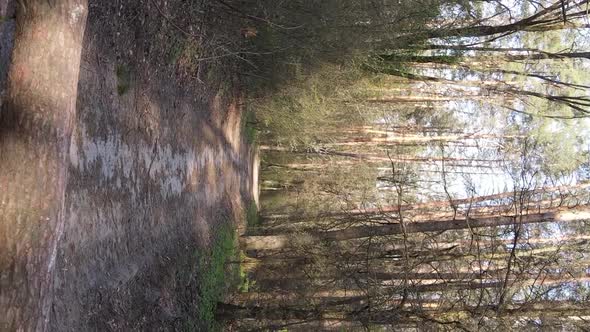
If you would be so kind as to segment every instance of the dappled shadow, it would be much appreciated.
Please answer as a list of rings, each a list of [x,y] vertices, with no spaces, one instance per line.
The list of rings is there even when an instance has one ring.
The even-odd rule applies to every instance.
[[[146,2],[139,0],[124,5],[91,3],[79,85],[78,114],[70,152],[70,173],[66,201],[66,228],[58,254],[55,294],[51,322],[53,330],[75,330],[87,328],[101,330],[158,329],[177,329],[192,308],[187,303],[196,299],[197,285],[183,279],[195,279],[196,256],[213,241],[220,226],[232,221],[250,191],[250,153],[242,140],[236,141],[240,117],[235,115],[238,95],[235,86],[228,86],[226,96],[219,95],[218,87],[228,76],[213,76],[202,85],[179,78],[176,66],[160,54],[169,44],[170,34],[178,34],[157,11],[146,7],[157,3],[171,14],[179,14],[184,5]],[[123,78],[126,86],[121,88]]]

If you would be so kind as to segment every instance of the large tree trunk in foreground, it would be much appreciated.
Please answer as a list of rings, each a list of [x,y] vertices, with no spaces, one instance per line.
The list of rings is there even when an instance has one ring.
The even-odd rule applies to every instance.
[[[0,330],[43,331],[47,329],[52,295],[51,289],[57,248],[64,226],[64,194],[67,181],[68,155],[72,128],[75,117],[78,80],[82,43],[86,22],[87,0],[25,0],[20,2],[17,14],[17,26],[12,61],[9,69],[8,94],[0,114]]]

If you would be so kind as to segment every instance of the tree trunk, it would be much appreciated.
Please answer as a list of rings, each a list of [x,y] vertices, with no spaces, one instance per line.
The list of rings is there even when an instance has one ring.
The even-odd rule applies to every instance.
[[[590,210],[586,206],[579,209],[556,209],[552,212],[539,213],[526,215],[520,219],[514,216],[498,216],[479,218],[462,219],[441,221],[437,220],[432,220],[413,223],[409,223],[405,225],[405,233],[437,232],[451,230],[500,226],[512,225],[516,223],[520,223],[524,224],[531,223],[580,221],[590,219]],[[346,229],[315,233],[308,236],[306,241],[310,242],[319,241],[342,241],[362,238],[403,234],[404,230],[399,223],[393,223],[389,225],[369,226],[362,226],[350,227]],[[289,235],[245,236],[241,240],[244,250],[260,250],[279,249],[288,247],[291,239],[295,235],[291,234]]]
[[[549,6],[528,17],[509,24],[493,26],[487,25],[471,26],[447,29],[441,29],[429,31],[425,34],[427,38],[468,37],[482,37],[491,36],[499,34],[510,34],[535,28],[539,30],[543,27],[544,31],[551,30],[551,28],[558,30],[563,28],[558,24],[560,19],[551,15],[557,12],[561,11],[562,0],[555,2]],[[586,3],[588,0],[584,0],[579,5]],[[574,15],[576,13],[568,15]]]
[[[314,320],[321,319],[321,313],[312,309],[284,307],[270,307],[270,308],[255,306],[242,306],[224,303],[220,303],[217,305],[216,318],[221,321],[236,320],[253,319],[260,321],[267,320],[276,320],[280,321],[295,320]]]
[[[24,331],[42,331],[47,330],[52,293],[51,289],[57,249],[64,227],[64,196],[67,180],[68,156],[73,122],[75,118],[78,78],[83,37],[86,23],[87,0],[28,1],[24,0],[20,4],[17,14],[17,25],[13,55],[9,69],[8,94],[0,114],[0,319],[2,329]]]

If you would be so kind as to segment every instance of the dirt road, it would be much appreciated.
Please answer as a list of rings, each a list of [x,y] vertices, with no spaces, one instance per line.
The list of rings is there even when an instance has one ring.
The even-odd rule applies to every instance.
[[[66,198],[66,224],[57,253],[50,329],[56,331],[101,330],[178,330],[185,316],[191,315],[189,302],[193,291],[180,281],[179,275],[198,274],[191,259],[195,253],[209,246],[220,225],[238,220],[244,201],[250,200],[252,154],[240,135],[239,87],[235,79],[233,61],[196,61],[223,42],[226,47],[239,37],[237,23],[205,1],[161,1],[157,0],[109,1],[90,0],[77,103],[77,119],[70,152],[70,174]]]

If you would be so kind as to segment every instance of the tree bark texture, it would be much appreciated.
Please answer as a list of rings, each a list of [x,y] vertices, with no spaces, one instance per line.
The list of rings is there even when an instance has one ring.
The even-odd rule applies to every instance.
[[[17,24],[12,58],[8,71],[7,95],[0,116],[0,330],[19,331],[43,331],[47,329],[51,304],[51,290],[57,247],[64,229],[63,211],[71,133],[76,111],[77,89],[82,45],[88,7],[86,0],[27,0],[19,2],[16,19]]]

